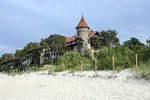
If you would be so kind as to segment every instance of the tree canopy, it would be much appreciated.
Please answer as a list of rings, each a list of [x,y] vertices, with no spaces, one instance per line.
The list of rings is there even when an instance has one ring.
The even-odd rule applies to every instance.
[[[1,62],[4,62],[9,60],[13,60],[14,59],[14,55],[13,54],[5,53],[7,54],[3,54],[1,58]]]
[[[19,60],[23,62],[29,59],[33,61],[30,62],[33,62],[35,64],[39,64],[39,60],[40,56],[41,48],[40,44],[36,42],[31,42],[27,44],[24,48],[25,49],[20,50],[16,50],[15,57],[19,59],[21,59]]]
[[[146,40],[147,46],[149,46],[150,48],[150,37]]]
[[[65,40],[65,37],[62,36],[57,34],[52,34],[54,35],[51,35],[47,38],[46,39],[42,39],[40,44],[41,44],[42,47],[51,49],[53,51],[57,51],[61,52],[59,51],[63,52],[67,50],[67,44]]]
[[[146,46],[144,44],[140,42],[137,38],[133,37],[131,37],[130,40],[125,41],[123,44],[125,46],[126,46],[135,52],[139,52],[138,51],[141,47]]]
[[[117,34],[119,34],[114,30],[106,30],[108,31],[103,31],[99,34],[102,36],[100,36],[103,43],[103,46],[108,46],[106,47],[114,46],[118,44],[119,44],[119,38],[117,38]]]
[[[98,50],[99,49],[104,45],[103,40],[102,41],[98,35],[96,35],[92,37],[91,40],[91,45],[92,45],[94,49]]]

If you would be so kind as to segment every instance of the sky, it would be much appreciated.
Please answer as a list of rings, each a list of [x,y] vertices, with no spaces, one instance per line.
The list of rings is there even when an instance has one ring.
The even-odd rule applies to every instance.
[[[41,39],[47,37],[51,34],[60,34],[66,36],[71,36],[77,33],[75,28],[81,19],[82,15],[84,15],[86,21],[90,28],[90,29],[99,31],[111,29],[116,30],[121,43],[125,41],[130,39],[130,37],[134,37],[138,38],[141,42],[145,43],[146,39],[150,36],[150,0],[0,0],[0,55],[7,53],[15,53],[15,50],[24,48],[25,45],[30,42],[40,42]]]

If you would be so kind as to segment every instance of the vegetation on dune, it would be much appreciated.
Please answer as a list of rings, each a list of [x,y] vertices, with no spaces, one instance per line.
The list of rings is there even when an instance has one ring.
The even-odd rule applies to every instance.
[[[146,79],[149,80],[150,80],[150,62],[145,62],[147,63],[143,63],[139,64],[139,69],[140,73],[139,73],[141,77]]]
[[[129,48],[121,46],[117,46],[113,48],[112,47],[106,48],[108,47],[105,47],[99,50],[98,54],[97,52],[96,54],[98,69],[105,70],[109,69],[110,71],[112,68],[112,58],[114,55],[115,64],[115,68],[119,70],[119,69],[123,69],[128,68],[133,64],[132,60],[133,62],[133,50],[132,52]]]
[[[92,53],[90,52],[86,52],[82,54],[76,52],[72,52],[70,51],[68,46],[65,41],[65,39],[63,36],[55,34],[51,35],[47,38],[46,39],[42,39],[40,43],[35,42],[31,42],[25,46],[22,50],[16,50],[16,54],[5,54],[0,57],[0,72],[4,72],[9,73],[13,72],[14,74],[17,73],[21,73],[25,71],[25,72],[42,70],[52,70],[58,72],[66,70],[77,71],[81,70],[81,65],[84,71],[85,70],[94,70],[96,64],[98,68],[98,70],[112,70],[112,57],[114,56],[115,63],[114,61],[115,70],[119,70],[132,67],[136,64],[136,61],[135,54],[138,54],[139,70],[143,73],[140,75],[149,75],[150,73],[150,72],[148,72],[150,65],[149,61],[150,57],[150,38],[146,40],[147,44],[147,45],[144,44],[140,42],[137,38],[133,37],[129,40],[125,41],[122,45],[119,42],[119,38],[117,38],[117,32],[113,30],[106,30],[108,31],[103,31],[96,35],[91,38],[91,44],[93,45],[93,49],[99,51],[94,53],[94,57],[97,61],[95,62],[92,58]],[[40,55],[43,49],[45,49],[45,48],[52,51],[56,51],[60,53],[60,55],[54,59],[53,63],[47,60],[44,64],[52,64],[52,66],[51,67],[47,66],[44,65],[44,67],[40,65]],[[77,40],[77,45],[81,47],[82,47],[82,44],[83,40],[79,38]]]
[[[146,61],[142,62],[139,62],[137,76],[139,78],[143,78],[147,80],[150,80],[150,58],[149,60],[145,62]],[[135,65],[133,66],[132,67],[133,70],[137,68],[136,67]]]
[[[80,70],[81,65],[82,66],[84,70],[89,70],[93,69],[94,64],[92,59],[83,55],[80,55],[80,53],[74,52],[68,52],[62,56],[58,59],[58,67],[62,67],[59,69],[57,70],[61,70],[60,69],[65,70],[69,69],[76,70]]]
[[[147,46],[150,47],[150,37],[145,41],[147,42]]]

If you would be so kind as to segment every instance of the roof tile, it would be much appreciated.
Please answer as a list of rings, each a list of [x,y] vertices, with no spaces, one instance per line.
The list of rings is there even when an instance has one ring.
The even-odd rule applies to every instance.
[[[82,17],[79,23],[76,28],[83,27],[89,28],[88,24],[86,23],[83,16]]]
[[[75,40],[77,37],[77,35],[73,35],[75,36],[69,37],[65,36],[66,40],[66,42],[70,42]],[[96,31],[92,31],[89,35],[88,33],[88,39],[89,39],[95,35],[96,33]]]

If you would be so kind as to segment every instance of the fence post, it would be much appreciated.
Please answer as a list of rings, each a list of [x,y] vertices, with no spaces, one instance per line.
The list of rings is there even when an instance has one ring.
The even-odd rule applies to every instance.
[[[62,63],[63,71],[65,71],[65,68],[64,63]]]
[[[81,76],[83,71],[82,61],[80,62],[81,66],[80,64]]]
[[[72,63],[70,61],[70,71],[72,68]]]
[[[25,72],[25,68],[23,66],[23,75]]]
[[[114,56],[112,56],[112,62],[113,74],[113,76],[115,72],[114,63]]]
[[[97,63],[96,65],[97,61],[95,58],[95,72],[97,75]]]
[[[17,74],[17,71],[15,67],[15,74]]]
[[[138,72],[138,54],[136,54],[136,72]]]

